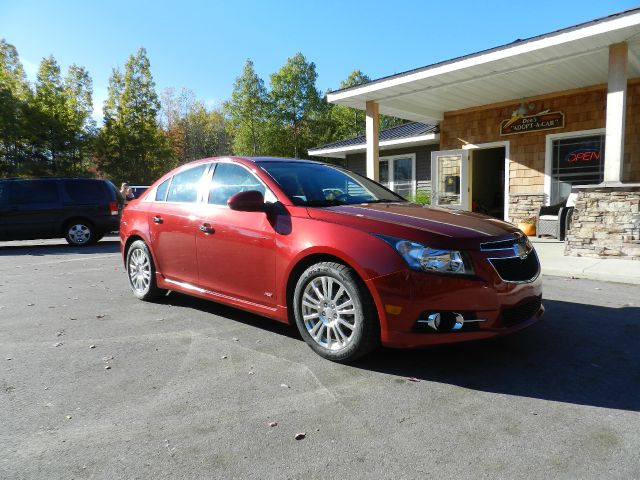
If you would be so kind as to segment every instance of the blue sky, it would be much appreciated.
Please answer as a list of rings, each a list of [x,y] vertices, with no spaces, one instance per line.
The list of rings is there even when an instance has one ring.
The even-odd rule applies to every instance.
[[[65,70],[71,62],[87,67],[94,81],[94,103],[99,117],[111,68],[124,65],[128,56],[142,46],[147,48],[158,92],[167,87],[192,89],[199,98],[213,106],[227,99],[246,59],[251,57],[259,74],[268,85],[269,75],[279,69],[289,57],[299,51],[316,64],[319,89],[335,88],[357,67],[373,79],[544,33],[638,6],[639,2],[618,0],[457,1],[321,1],[190,1],[172,2],[139,0],[71,1],[0,0],[0,36],[16,46],[31,80],[41,59],[52,54]]]

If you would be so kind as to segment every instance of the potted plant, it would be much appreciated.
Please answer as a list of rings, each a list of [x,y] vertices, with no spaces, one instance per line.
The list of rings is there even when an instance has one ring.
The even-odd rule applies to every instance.
[[[517,226],[525,235],[530,236],[536,236],[536,218],[527,218],[518,222]]]

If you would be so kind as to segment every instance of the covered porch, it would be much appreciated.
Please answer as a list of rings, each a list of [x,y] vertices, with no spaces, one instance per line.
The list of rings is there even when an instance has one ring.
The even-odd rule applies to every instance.
[[[439,124],[439,150],[431,153],[431,173],[432,204],[489,213],[512,222],[534,217],[541,206],[563,201],[572,190],[578,193],[577,214],[588,205],[588,218],[598,215],[598,206],[587,200],[581,185],[598,185],[601,192],[628,190],[629,210],[637,209],[633,193],[640,189],[640,103],[640,9],[633,9],[572,27],[373,81],[363,85],[329,94],[328,101],[366,111],[366,174],[379,181],[378,115],[382,113],[414,121]],[[608,230],[607,220],[601,226],[610,241],[628,242],[624,248],[612,248],[624,255],[640,258],[640,245],[635,245],[640,217],[629,216],[623,233]],[[607,253],[590,237],[589,245],[576,254],[588,256],[591,244],[594,256]],[[594,237],[593,230],[577,229],[578,235]]]

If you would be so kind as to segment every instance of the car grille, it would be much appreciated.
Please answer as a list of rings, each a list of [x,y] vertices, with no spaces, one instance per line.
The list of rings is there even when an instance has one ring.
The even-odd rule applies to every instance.
[[[534,280],[538,275],[540,271],[540,265],[536,253],[533,249],[525,258],[518,257],[494,258],[488,260],[493,266],[499,275],[504,281],[513,282],[525,282]]]
[[[541,296],[536,296],[514,307],[502,309],[502,322],[505,327],[511,327],[527,320],[536,314],[540,308],[542,303]]]

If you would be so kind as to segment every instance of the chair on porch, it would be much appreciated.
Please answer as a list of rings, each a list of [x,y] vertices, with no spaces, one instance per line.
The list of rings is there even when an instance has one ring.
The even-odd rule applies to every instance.
[[[564,241],[567,230],[569,226],[575,203],[577,193],[571,193],[567,199],[557,204],[548,206],[544,206],[540,208],[537,219],[536,232],[537,236],[552,236],[559,240]]]

